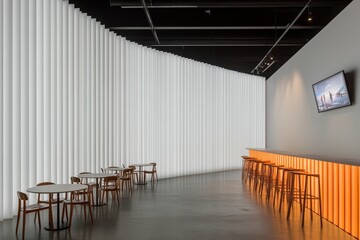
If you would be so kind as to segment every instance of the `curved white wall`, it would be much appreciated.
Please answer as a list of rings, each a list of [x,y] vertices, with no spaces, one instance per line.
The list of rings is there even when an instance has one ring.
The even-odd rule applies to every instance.
[[[99,172],[101,167],[154,161],[158,163],[159,178],[237,168],[240,166],[240,156],[246,154],[245,147],[264,147],[265,137],[265,82],[263,78],[230,71],[140,46],[116,35],[97,22],[62,0],[0,0],[0,159],[0,219],[12,217],[17,205],[16,190],[23,191],[41,181],[68,182],[71,176],[83,171]],[[30,193],[32,202],[35,197]]]

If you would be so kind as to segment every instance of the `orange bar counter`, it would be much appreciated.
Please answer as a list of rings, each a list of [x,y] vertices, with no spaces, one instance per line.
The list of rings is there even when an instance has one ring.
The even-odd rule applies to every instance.
[[[359,230],[360,204],[359,200],[360,196],[359,182],[360,178],[360,161],[352,160],[340,160],[317,156],[294,155],[286,152],[261,149],[249,149],[249,156],[263,160],[267,160],[290,167],[305,169],[308,173],[320,174],[321,194],[323,207],[322,212],[324,218],[353,236],[359,239]],[[319,213],[318,205],[316,207],[314,212]],[[318,191],[317,186],[311,186]]]

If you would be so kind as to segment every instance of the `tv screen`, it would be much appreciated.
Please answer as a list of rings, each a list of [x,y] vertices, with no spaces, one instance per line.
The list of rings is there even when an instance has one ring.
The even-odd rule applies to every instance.
[[[322,112],[351,105],[351,103],[348,92],[344,71],[341,71],[323,80],[312,85],[316,101],[318,112]]]

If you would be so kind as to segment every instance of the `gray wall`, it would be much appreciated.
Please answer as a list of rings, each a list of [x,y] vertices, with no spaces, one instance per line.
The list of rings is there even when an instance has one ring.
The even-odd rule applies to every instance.
[[[360,85],[359,81],[360,77],[360,0],[355,0],[293,57],[267,81],[267,148],[277,150],[288,151],[299,154],[308,154],[323,155],[342,158],[360,159]],[[348,82],[349,91],[352,91],[352,106],[321,113],[318,113],[311,85],[341,70],[345,70]]]

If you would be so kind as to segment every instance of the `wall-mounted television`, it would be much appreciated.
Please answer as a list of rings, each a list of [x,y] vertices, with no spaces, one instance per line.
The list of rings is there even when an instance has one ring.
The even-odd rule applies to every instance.
[[[344,71],[341,71],[337,73],[318,82],[312,85],[316,101],[318,112],[322,112],[339,108],[352,105],[349,97]]]

